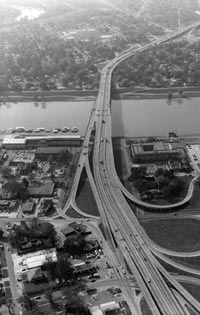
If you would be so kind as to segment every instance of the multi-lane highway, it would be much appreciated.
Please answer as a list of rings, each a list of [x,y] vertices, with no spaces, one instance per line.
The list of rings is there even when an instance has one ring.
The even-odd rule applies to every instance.
[[[190,315],[189,308],[193,309],[193,314],[200,314],[200,304],[176,281],[169,275],[156,259],[146,241],[142,228],[128,203],[128,198],[141,206],[148,207],[148,204],[139,201],[133,196],[127,192],[120,182],[116,173],[113,155],[111,121],[111,90],[112,72],[121,62],[137,54],[144,52],[152,46],[160,44],[175,38],[187,32],[197,25],[196,23],[160,40],[151,43],[134,51],[130,49],[110,62],[102,71],[99,92],[90,117],[83,146],[83,150],[81,154],[70,197],[63,212],[59,211],[63,216],[69,205],[75,206],[75,197],[83,168],[85,168],[93,191],[107,236],[114,253],[116,254],[116,261],[121,260],[117,254],[119,250],[135,277],[151,310],[153,315]],[[89,144],[92,139],[92,131],[94,135],[93,162],[92,172],[91,170],[88,155]],[[119,231],[122,238],[122,242],[116,237],[114,231]],[[192,191],[192,186],[187,197],[190,198]]]

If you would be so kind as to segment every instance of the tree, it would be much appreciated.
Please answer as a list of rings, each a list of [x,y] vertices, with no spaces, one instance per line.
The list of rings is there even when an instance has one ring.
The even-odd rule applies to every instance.
[[[2,170],[2,176],[5,178],[10,178],[11,177],[12,169],[10,167],[6,166],[4,166]]]
[[[64,250],[69,253],[73,255],[73,254],[80,255],[83,253],[84,253],[84,249],[86,244],[85,238],[79,234],[79,235],[72,236],[66,239],[64,243]]]
[[[29,197],[29,195],[26,187],[25,187],[23,182],[21,183],[20,183],[15,180],[13,180],[8,182],[3,185],[3,188],[17,198],[25,200]]]
[[[159,189],[162,189],[163,187],[168,185],[169,184],[169,180],[167,179],[168,178],[162,175],[158,175],[160,176],[155,177],[155,179]]]
[[[131,170],[131,174],[128,180],[131,181],[132,181],[143,178],[145,175],[146,177],[146,174],[147,168],[143,166],[139,166],[141,167],[132,167]]]
[[[27,190],[29,185],[29,181],[24,177],[22,180],[22,184],[25,190]]]
[[[46,80],[42,80],[40,83],[40,88],[43,90],[48,90],[48,87],[45,81]]]
[[[60,153],[57,158],[58,163],[67,165],[71,159],[72,155],[69,151],[69,150],[66,149],[65,151],[65,149],[61,152]]]
[[[24,307],[27,311],[31,311],[32,310],[37,309],[37,302],[35,300],[29,299],[31,298],[27,295],[29,294],[23,293],[22,297],[21,295],[19,299],[18,299],[20,304],[21,303],[22,303]]]
[[[67,314],[74,315],[91,315],[91,313],[88,307],[84,305],[81,301],[79,301],[75,300],[77,301],[73,301],[70,303],[66,304],[65,309],[65,315],[69,315]]]
[[[60,282],[70,280],[74,278],[73,268],[72,268],[71,264],[68,259],[68,256],[63,256],[65,257],[58,257],[57,265],[56,266],[55,273],[58,278]]]

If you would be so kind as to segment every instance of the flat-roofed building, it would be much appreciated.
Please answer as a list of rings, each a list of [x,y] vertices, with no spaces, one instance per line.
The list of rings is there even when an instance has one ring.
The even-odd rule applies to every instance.
[[[117,302],[113,301],[106,303],[100,305],[101,310],[103,311],[112,310],[119,309],[119,304]]]
[[[36,268],[40,267],[50,260],[53,261],[57,261],[56,249],[49,249],[49,250],[45,250],[41,252],[42,251],[36,252],[35,251],[34,256],[25,258],[23,261],[23,266],[24,264],[27,268],[28,269]]]
[[[94,271],[95,274],[96,270],[96,269],[90,261],[89,262],[85,263],[87,262],[83,262],[72,264],[74,271],[77,274],[81,274],[87,272]]]
[[[92,315],[104,315],[104,314],[100,308],[99,306],[94,306],[90,308],[90,311]]]
[[[35,148],[41,146],[57,146],[55,147],[64,146],[80,146],[82,139],[80,135],[55,135],[53,136],[34,136],[26,137],[26,146],[28,147]]]
[[[132,154],[134,162],[139,163],[162,161],[166,161],[180,158],[180,151],[171,147],[170,143],[160,142],[152,142],[154,143],[150,143],[132,144],[131,146]]]
[[[54,183],[50,181],[40,185],[34,186],[29,185],[28,190],[30,196],[33,197],[38,198],[45,197],[49,197],[53,196],[54,186],[55,188],[55,183]]]
[[[66,152],[67,150],[67,148],[63,146],[64,147],[59,147],[52,146],[48,147],[40,147],[36,149],[35,155],[37,159],[45,159],[49,156],[53,156],[54,160],[59,154]]]
[[[36,148],[41,146],[45,147],[52,146],[60,147],[58,146],[80,146],[82,141],[82,139],[80,135],[57,135],[47,136],[43,135],[33,136],[27,136],[23,135],[23,136],[10,135],[3,138],[2,143],[2,147],[6,149],[19,149],[32,148]]]
[[[2,142],[2,147],[6,149],[25,149],[26,142],[25,138],[17,138],[9,137],[5,137]]]
[[[76,235],[77,233],[75,229],[69,226],[65,226],[67,227],[64,227],[61,231],[66,237],[69,236]]]

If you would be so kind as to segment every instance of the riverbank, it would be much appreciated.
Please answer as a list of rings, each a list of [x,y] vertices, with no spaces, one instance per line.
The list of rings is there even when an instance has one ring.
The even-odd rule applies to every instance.
[[[154,88],[150,89],[148,88],[138,87],[136,88],[125,88],[116,90],[112,95],[112,98],[116,100],[123,99],[123,100],[148,99],[168,99],[170,102],[174,99],[183,99],[195,97],[200,97],[200,87],[194,87],[172,88]],[[169,94],[171,94],[170,98],[169,99]]]
[[[65,90],[60,91],[56,90],[50,91],[22,91],[18,92],[10,91],[0,91],[0,102],[4,103],[11,102],[41,102],[64,101],[70,101],[74,102],[83,101],[92,101],[97,97],[98,93],[98,89],[93,90],[73,90],[69,91]],[[123,88],[117,89],[112,92],[112,99],[116,100],[121,99],[125,100],[138,99],[169,99],[168,93],[171,93],[172,95],[171,99],[189,98],[196,97],[200,97],[200,87],[194,87],[172,88],[156,88],[132,87],[127,88]]]
[[[19,102],[43,102],[64,101],[69,101],[73,102],[86,101],[91,101],[95,99],[98,93],[98,90],[78,91],[73,90],[75,91],[30,91],[16,92],[8,91],[4,92],[0,92],[0,102],[5,103],[10,102],[14,103]]]

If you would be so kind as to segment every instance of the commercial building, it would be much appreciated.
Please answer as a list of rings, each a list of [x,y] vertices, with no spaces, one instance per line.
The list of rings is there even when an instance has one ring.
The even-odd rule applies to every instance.
[[[19,138],[9,137],[5,137],[2,142],[2,147],[6,149],[14,149],[12,150],[19,149],[25,149],[26,139],[24,138]]]
[[[94,272],[95,274],[96,270],[96,269],[91,262],[81,262],[79,263],[73,264],[74,273],[77,274],[81,274],[89,272]]]
[[[80,135],[56,135],[52,136],[35,136],[27,137],[26,140],[26,145],[27,147],[36,148],[40,146],[57,146],[55,147],[64,146],[80,146],[82,139]]]
[[[44,197],[52,197],[55,185],[53,182],[49,181],[50,182],[45,182],[45,183],[40,185],[34,186],[29,185],[28,190],[29,193],[31,197],[39,198]]]
[[[58,261],[57,260],[56,250],[54,249],[49,249],[49,250],[37,252],[34,253],[34,256],[23,259],[23,265],[24,265],[29,269],[41,267],[44,263],[48,262],[48,260],[54,261]]]
[[[66,237],[74,235],[78,234],[77,233],[77,231],[73,230],[75,229],[69,226],[65,226],[67,227],[64,227],[61,231],[65,236]]]
[[[82,139],[80,135],[66,135],[38,136],[22,136],[11,135],[4,137],[4,138],[2,142],[2,147],[6,149],[17,149],[36,148],[41,146],[45,147],[52,146],[60,147],[58,146],[80,146],[82,141]]]
[[[41,147],[37,148],[35,154],[36,158],[41,160],[45,159],[49,156],[52,155],[55,160],[56,158],[59,154],[60,154],[67,151],[66,147],[62,146],[64,147],[54,147],[50,146],[52,147]]]
[[[170,143],[160,142],[154,142],[152,143],[132,144],[131,145],[132,156],[135,163],[144,163],[160,161],[165,161],[172,160],[180,158],[180,151],[177,149],[173,149]]]
[[[120,310],[119,304],[117,302],[113,301],[106,303],[100,305],[101,310],[105,313],[103,314],[109,314],[107,313],[112,311],[114,315],[115,313],[116,315],[116,311],[119,310]]]
[[[90,308],[90,311],[92,315],[104,315],[104,314],[100,308],[99,306],[94,306]]]

